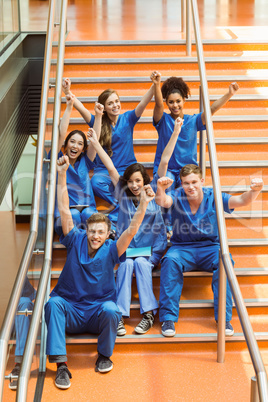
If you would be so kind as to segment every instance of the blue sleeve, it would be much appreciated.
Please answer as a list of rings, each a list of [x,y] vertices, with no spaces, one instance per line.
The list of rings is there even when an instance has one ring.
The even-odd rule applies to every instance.
[[[82,233],[75,225],[72,230],[65,236],[62,234],[60,237],[60,242],[65,246],[67,250],[72,247],[77,239],[77,236],[81,235]]]
[[[128,118],[130,126],[134,127],[136,123],[137,123],[140,118],[141,117],[137,117],[135,112],[135,108],[134,110],[126,112],[127,114],[128,112]]]
[[[203,112],[202,112],[198,114],[196,119],[197,131],[207,130],[206,129],[206,125],[203,125],[202,118],[202,116],[201,118]]]
[[[231,197],[231,195],[226,193],[222,193],[222,198],[224,211],[227,213],[231,214],[234,210],[235,209],[230,209],[228,205],[229,201],[229,200]]]
[[[153,118],[153,126],[158,129],[159,129],[159,128],[163,123],[165,119],[165,112],[164,112],[160,120],[156,123],[155,122]]]
[[[83,152],[84,159],[85,157],[85,161],[88,171],[89,171],[95,168],[95,166],[96,166],[94,162],[91,161],[88,157],[86,151],[84,154]]]
[[[112,182],[109,186],[109,190],[113,195],[118,202],[120,203],[123,197],[125,192],[123,188],[122,183],[119,178],[119,180],[115,188]]]
[[[154,192],[156,193],[157,189],[157,182],[159,178],[159,176],[157,172],[153,177],[153,179],[150,184]]]
[[[110,251],[114,265],[118,264],[125,261],[126,259],[126,252],[125,252],[119,257],[117,249],[117,241],[109,240],[111,242],[110,245]]]
[[[90,122],[85,122],[87,123],[89,127],[93,128],[94,123],[95,119],[95,116],[91,114],[91,118]]]

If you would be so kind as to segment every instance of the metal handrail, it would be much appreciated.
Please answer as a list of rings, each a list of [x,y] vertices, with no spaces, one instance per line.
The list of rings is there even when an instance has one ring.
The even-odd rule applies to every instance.
[[[261,402],[268,402],[268,387],[267,376],[260,352],[256,340],[248,315],[240,289],[233,267],[230,257],[227,236],[221,192],[221,187],[217,159],[216,149],[213,131],[207,81],[206,77],[203,50],[200,32],[199,20],[197,4],[197,0],[191,0],[194,27],[200,77],[206,123],[207,135],[214,194],[216,207],[217,219],[222,259],[225,270],[229,283],[245,338],[249,351],[256,375],[258,384],[259,396]],[[222,337],[222,341],[225,342],[225,337]],[[219,299],[219,305],[223,301]]]
[[[45,246],[44,261],[42,269],[34,306],[31,323],[29,330],[24,352],[18,384],[17,395],[16,401],[26,401],[28,385],[32,360],[33,356],[41,317],[44,305],[44,301],[46,293],[50,272],[53,247],[54,221],[55,191],[56,193],[56,167],[58,151],[58,143],[59,137],[58,132],[60,120],[61,104],[61,98],[63,71],[65,44],[65,30],[67,14],[67,0],[61,0],[61,7],[59,41],[57,59],[56,84],[55,89],[55,100],[53,114],[52,143],[51,151],[50,170],[48,188],[48,194],[47,217],[46,223]]]
[[[43,165],[43,155],[45,138],[49,84],[50,67],[51,63],[54,23],[54,18],[55,0],[50,0],[49,13],[46,41],[43,72],[42,83],[41,104],[39,117],[38,138],[38,142],[36,155],[35,170],[32,204],[32,212],[31,217],[30,230],[22,259],[18,271],[6,311],[0,334],[0,399],[2,400],[3,394],[4,378],[8,345],[18,304],[34,249],[36,242],[38,231],[38,220],[40,208],[40,200]]]

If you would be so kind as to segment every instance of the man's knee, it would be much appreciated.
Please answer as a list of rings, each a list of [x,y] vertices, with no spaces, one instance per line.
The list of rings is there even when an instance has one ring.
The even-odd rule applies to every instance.
[[[121,317],[121,314],[119,310],[117,305],[113,302],[109,301],[102,303],[101,311],[99,315],[101,318],[105,317],[105,320],[109,320],[110,321],[115,319],[119,321]]]

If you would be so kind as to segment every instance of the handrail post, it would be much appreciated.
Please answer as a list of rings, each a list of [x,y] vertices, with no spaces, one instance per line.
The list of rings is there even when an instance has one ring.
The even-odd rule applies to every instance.
[[[225,333],[226,311],[226,293],[227,283],[226,276],[222,260],[221,250],[219,250],[219,279],[218,284],[219,288],[218,297],[218,316],[217,339],[217,363],[224,363],[225,359]]]
[[[251,391],[250,402],[260,402],[258,390],[258,386],[257,381],[255,376],[251,378]]]
[[[191,9],[190,0],[186,0],[186,54],[187,56],[191,56],[191,47],[192,45],[191,40],[192,42],[191,35],[191,14],[192,16]]]
[[[187,0],[181,0],[181,32],[183,33],[185,32],[185,28],[186,14],[186,10],[185,1]]]
[[[200,130],[199,135],[199,166],[201,169],[202,173],[202,177],[205,182],[206,176],[206,134],[204,130]],[[202,93],[201,86],[199,86],[199,110],[201,114],[203,111],[203,97]]]

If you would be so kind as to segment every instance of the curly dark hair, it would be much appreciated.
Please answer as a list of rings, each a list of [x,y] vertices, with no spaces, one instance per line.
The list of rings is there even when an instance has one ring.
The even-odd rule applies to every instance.
[[[133,198],[134,196],[132,192],[129,189],[127,185],[128,180],[129,180],[133,173],[140,172],[143,178],[144,184],[145,185],[150,184],[150,177],[145,168],[142,164],[138,163],[131,164],[133,165],[128,166],[123,175],[123,176],[120,177],[120,181],[128,197]]]
[[[178,93],[183,97],[181,98],[186,99],[191,95],[190,90],[190,89],[186,83],[182,78],[173,76],[169,78],[163,83],[161,90],[164,99],[167,100],[170,94],[174,93]]]

